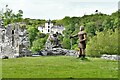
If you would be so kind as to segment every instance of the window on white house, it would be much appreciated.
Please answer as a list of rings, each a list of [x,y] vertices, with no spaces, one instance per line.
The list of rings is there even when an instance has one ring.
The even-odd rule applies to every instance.
[[[50,26],[47,27],[50,28]]]

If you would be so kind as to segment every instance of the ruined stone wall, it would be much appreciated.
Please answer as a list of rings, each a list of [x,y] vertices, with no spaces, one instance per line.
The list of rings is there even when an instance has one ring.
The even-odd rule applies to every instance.
[[[13,58],[23,56],[30,56],[31,54],[32,53],[28,50],[29,46],[29,42],[27,30],[22,26],[26,26],[25,25],[24,23],[13,23],[15,24],[10,24],[5,27],[2,25],[0,25],[0,57],[2,58],[6,56],[9,58]]]

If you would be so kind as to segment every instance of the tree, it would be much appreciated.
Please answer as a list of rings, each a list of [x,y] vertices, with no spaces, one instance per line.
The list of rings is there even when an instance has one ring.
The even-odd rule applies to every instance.
[[[45,38],[40,38],[33,41],[33,46],[31,48],[32,52],[34,53],[38,51],[40,51],[40,50],[45,48],[45,44],[46,40]]]
[[[30,43],[30,47],[32,47],[32,45],[33,41],[36,39],[37,33],[40,31],[38,29],[33,26],[26,26],[28,27],[27,31],[28,29]]]
[[[20,9],[16,15],[17,19],[17,22],[21,22],[22,21],[23,11],[21,10]]]
[[[63,38],[62,47],[66,49],[70,49],[71,48],[70,39],[65,37]]]
[[[88,22],[90,23],[86,23],[85,29],[87,33],[87,34],[89,37],[93,37],[95,34],[96,30],[95,26],[95,22]]]
[[[103,54],[119,54],[118,51],[118,37],[119,33],[118,35],[118,30],[116,27],[115,32],[111,29],[107,30],[109,31],[98,32],[96,33],[97,35],[91,38],[87,45],[87,47],[86,51],[88,55],[93,56],[99,56],[99,57]]]
[[[21,22],[22,21],[23,11],[21,10],[19,10],[17,14],[13,13],[13,10],[9,9],[7,4],[6,7],[5,12],[3,12],[1,11],[0,15],[1,15],[4,22],[4,26],[5,25],[15,22]]]

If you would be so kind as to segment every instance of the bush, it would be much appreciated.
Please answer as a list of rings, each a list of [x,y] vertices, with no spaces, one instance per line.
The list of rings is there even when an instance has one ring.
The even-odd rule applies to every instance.
[[[33,53],[40,51],[40,50],[45,48],[45,44],[46,40],[45,38],[40,38],[33,41],[33,47],[32,45],[31,49]]]
[[[38,32],[38,34],[36,38],[33,42],[33,46],[31,48],[32,52],[34,53],[39,51],[45,48],[45,44],[48,37],[48,34],[45,34]]]
[[[63,38],[62,47],[66,49],[70,49],[71,47],[70,39],[65,37]]]
[[[110,30],[101,32],[96,32],[97,35],[90,39],[90,40],[87,45],[86,52],[88,55],[93,56],[97,56],[95,57],[99,56],[98,57],[102,55],[103,54],[118,54],[118,31],[116,28],[115,31]]]

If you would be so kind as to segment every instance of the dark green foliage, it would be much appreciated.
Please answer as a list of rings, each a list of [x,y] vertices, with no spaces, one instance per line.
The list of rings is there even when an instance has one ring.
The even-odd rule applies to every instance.
[[[45,47],[46,38],[40,38],[35,40],[34,39],[33,44],[31,48],[32,52],[34,53],[41,50],[42,49],[46,48]]]
[[[63,41],[64,36],[60,34],[59,36],[58,34],[58,38],[60,42],[60,45]]]
[[[112,14],[113,15],[108,15],[100,13],[93,14],[89,15],[85,15],[82,17],[69,17],[67,16],[61,20],[57,20],[55,21],[56,25],[59,21],[59,25],[61,23],[65,28],[67,30],[63,31],[63,32],[65,36],[64,35],[65,39],[64,37],[62,45],[65,49],[66,48],[70,49],[70,43],[69,39],[70,35],[74,35],[78,33],[79,32],[79,28],[81,25],[85,26],[85,30],[87,33],[87,38],[88,36],[87,42],[87,46],[90,48],[87,48],[87,51],[89,51],[89,54],[94,54],[100,56],[100,55],[105,53],[108,54],[115,54],[119,53],[116,51],[119,50],[115,47],[117,47],[117,45],[113,45],[115,42],[113,41],[112,41],[110,46],[107,42],[101,41],[102,39],[99,40],[99,44],[95,40],[97,39],[96,36],[100,38],[104,37],[102,38],[104,39],[107,35],[107,38],[106,39],[111,37],[111,36],[116,34],[113,33],[116,33],[115,30],[117,28],[118,24],[118,11]],[[72,38],[72,49],[78,50],[78,45],[77,47],[78,42],[78,38],[74,38],[73,40]],[[93,44],[96,50],[93,50],[95,49],[91,46],[88,46],[90,42],[92,45],[93,41],[95,43]],[[99,45],[100,46],[101,42],[105,42],[103,43],[105,47],[102,46],[100,49]],[[102,33],[106,36],[99,37],[100,33],[102,34]],[[111,31],[109,30],[111,30],[112,33],[111,34],[113,35],[106,34]],[[117,36],[114,36],[115,39],[117,39]],[[111,45],[114,47],[111,50]],[[118,42],[117,40],[116,43],[117,44]],[[92,40],[92,44],[91,42]]]
[[[87,38],[88,36],[87,43],[87,52],[89,55],[93,55],[93,56],[97,54],[98,55],[105,54],[103,53],[110,54],[117,54],[117,42],[119,41],[116,41],[118,37],[117,36],[117,29],[119,25],[118,11],[115,12],[110,15],[108,15],[101,13],[97,13],[89,15],[85,15],[81,17],[71,17],[67,16],[60,20],[53,20],[51,21],[55,24],[53,25],[61,25],[65,27],[65,30],[63,32],[64,36],[60,35],[58,36],[63,48],[71,49],[70,36],[77,34],[81,25],[85,26],[85,30],[87,33]],[[14,14],[12,10],[8,8],[8,5],[6,5],[6,7],[5,12],[0,11],[0,18],[2,18],[4,22],[4,25],[7,25],[11,23],[18,22],[24,22],[26,23],[25,28],[27,28],[29,34],[30,44],[30,50],[31,48],[33,52],[35,52],[39,50],[44,48],[45,42],[48,36],[48,34],[43,34],[38,31],[38,27],[41,26],[43,26],[46,21],[47,20],[37,19],[33,19],[27,18],[23,19],[22,16],[23,16],[23,12],[22,10],[18,10],[18,13]],[[72,49],[78,50],[78,43],[79,41],[77,36],[76,38],[72,39]],[[113,40],[111,37],[111,36],[115,38]],[[102,45],[100,44],[104,44],[104,46]],[[112,45],[112,49],[111,47]],[[112,34],[109,34],[110,33]]]
[[[30,46],[32,46],[32,42],[34,41],[36,37],[38,32],[39,32],[38,29],[37,29],[33,26],[28,26],[28,30],[30,43]]]
[[[96,33],[97,35],[90,39],[90,40],[87,45],[87,50],[86,48],[87,55],[94,56],[98,56],[98,57],[102,55],[103,54],[118,54],[118,29],[115,29],[115,32],[111,30],[106,31],[102,32],[98,32]]]
[[[30,27],[28,28],[30,43],[31,41],[31,46],[30,46],[33,53],[34,53],[38,51],[40,51],[40,50],[45,48],[45,43],[48,37],[48,35],[46,34],[40,33],[38,29],[33,26],[34,27]]]
[[[2,20],[3,18],[4,24],[5,25],[16,22],[22,22],[23,18],[22,19],[23,13],[23,11],[22,10],[18,10],[18,13],[14,14],[16,13],[13,13],[13,10],[9,9],[8,6],[7,4],[6,7],[5,12],[3,12],[1,11],[0,13]]]
[[[95,30],[96,32],[95,27],[95,22],[90,22],[86,23],[86,25],[85,27],[87,34],[89,37],[93,37],[95,34]]]
[[[39,38],[45,38],[46,36],[46,34],[39,32],[37,34],[38,39]]]
[[[45,44],[48,37],[48,35],[43,33],[37,32],[37,34],[34,41],[32,43],[31,49],[33,53],[38,52],[36,51],[40,51],[40,50],[45,48]]]
[[[70,39],[65,37],[63,38],[62,47],[66,49],[70,49],[71,47],[70,43]]]

